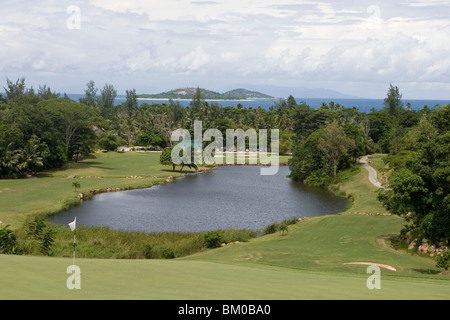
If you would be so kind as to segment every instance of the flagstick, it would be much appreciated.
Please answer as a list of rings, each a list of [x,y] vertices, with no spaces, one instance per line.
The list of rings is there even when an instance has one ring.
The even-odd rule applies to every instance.
[[[76,217],[75,217],[74,221],[70,223],[69,222],[69,226],[74,233],[73,250],[73,266],[75,266],[75,255],[76,239]]]
[[[74,236],[73,251],[73,266],[75,266],[75,251],[76,241],[76,237],[75,233],[76,233],[74,229]]]

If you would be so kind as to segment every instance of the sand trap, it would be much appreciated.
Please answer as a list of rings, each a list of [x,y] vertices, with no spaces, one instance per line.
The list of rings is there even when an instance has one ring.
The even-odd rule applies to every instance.
[[[395,271],[397,270],[393,267],[388,265],[375,263],[367,262],[351,262],[347,263],[343,263],[346,264],[351,264],[368,265],[374,265],[385,268],[389,270]]]

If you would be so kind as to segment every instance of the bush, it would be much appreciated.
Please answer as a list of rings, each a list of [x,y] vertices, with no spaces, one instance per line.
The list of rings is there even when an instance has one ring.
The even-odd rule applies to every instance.
[[[143,254],[146,259],[151,259],[152,257],[152,246],[148,244],[147,243],[144,247]]]
[[[150,146],[150,145],[159,147],[164,148],[166,144],[166,139],[163,133],[158,132],[153,130],[147,130],[149,131],[144,131],[138,134],[136,138],[136,145],[141,145]]]
[[[36,217],[33,222],[29,223],[27,233],[27,237],[38,242],[39,244],[39,251],[43,254],[48,256],[52,255],[51,249],[54,242],[54,231],[45,224],[43,218]]]
[[[9,225],[6,225],[6,226],[0,229],[0,253],[5,254],[15,254],[16,252],[17,244],[17,240],[15,235],[13,231],[9,229]]]
[[[220,246],[223,241],[224,237],[223,233],[216,231],[211,231],[205,234],[205,244],[207,248],[216,248]]]
[[[228,243],[236,241],[242,242],[246,242],[250,240],[249,239],[257,237],[258,234],[257,231],[245,229],[226,229],[224,230],[223,231],[223,236],[221,244],[222,243]]]
[[[281,224],[289,225],[296,224],[298,222],[298,218],[296,217],[291,217],[293,218],[286,219],[281,222]]]
[[[450,266],[450,252],[448,251],[446,251],[443,255],[438,257],[436,265],[436,267],[445,269],[447,271]]]
[[[270,224],[264,229],[263,233],[264,235],[274,233],[279,230],[279,223],[277,222],[275,222]]]
[[[160,246],[160,250],[163,257],[163,258],[168,259],[176,258],[175,257],[175,256],[173,248],[170,247],[165,245],[161,245],[163,246]]]
[[[98,142],[98,145],[101,149],[111,151],[116,151],[118,147],[124,144],[124,140],[114,135],[110,134],[109,134],[100,138]]]

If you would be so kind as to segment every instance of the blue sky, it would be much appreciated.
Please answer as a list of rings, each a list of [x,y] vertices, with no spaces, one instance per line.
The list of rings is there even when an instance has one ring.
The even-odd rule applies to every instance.
[[[48,85],[57,92],[82,93],[88,80],[93,80],[100,89],[106,83],[113,84],[120,94],[134,87],[138,93],[155,93],[186,86],[207,88],[221,92],[240,87],[253,89],[273,87],[272,95],[277,95],[277,87],[292,88],[293,96],[301,96],[298,87],[325,88],[360,97],[384,98],[390,83],[399,87],[405,99],[450,99],[450,1],[431,0],[397,1],[305,1],[299,0],[261,1],[233,0],[196,1],[152,0],[120,1],[108,0],[60,1],[2,0],[2,17],[0,21],[0,79],[5,85],[7,77],[13,80],[24,76],[29,86]]]

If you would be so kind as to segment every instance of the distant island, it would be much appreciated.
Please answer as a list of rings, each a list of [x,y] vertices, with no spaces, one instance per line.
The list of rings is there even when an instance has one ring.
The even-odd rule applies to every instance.
[[[201,88],[200,89],[202,94],[205,99],[210,100],[235,100],[258,99],[272,99],[275,97],[255,91],[252,91],[240,88],[225,92],[226,93],[221,93]],[[155,99],[191,99],[198,88],[187,87],[185,88],[180,88],[156,94],[142,94],[138,95],[138,98]]]

